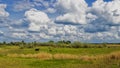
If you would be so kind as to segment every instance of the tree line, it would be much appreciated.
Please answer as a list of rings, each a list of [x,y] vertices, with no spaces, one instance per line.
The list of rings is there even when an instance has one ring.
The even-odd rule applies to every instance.
[[[37,41],[31,42],[26,42],[22,40],[23,41],[17,42],[7,42],[3,41],[5,42],[0,42],[0,46],[19,46],[21,48],[33,48],[39,46],[47,46],[56,47],[60,47],[73,48],[100,48],[107,47],[108,44],[109,46],[109,43],[83,43],[78,41],[72,42],[68,40],[68,41],[63,40],[55,42],[51,40],[47,42],[35,42]],[[120,44],[120,43],[111,43],[114,44]]]

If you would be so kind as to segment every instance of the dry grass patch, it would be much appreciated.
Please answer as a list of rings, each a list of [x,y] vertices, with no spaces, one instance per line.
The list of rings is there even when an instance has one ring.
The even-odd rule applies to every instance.
[[[95,59],[97,58],[93,56],[89,56],[85,55],[87,56],[81,56],[80,59],[86,61],[90,61]]]
[[[107,55],[103,55],[105,56],[102,58],[107,59],[113,59],[117,60],[120,59],[120,52],[114,52]]]
[[[76,59],[80,60],[78,59],[86,61],[97,60],[102,60],[100,59],[105,60],[112,60],[110,59],[116,60],[120,59],[120,52],[115,52],[108,54],[99,55],[93,56],[86,56],[88,55],[83,56],[70,54],[53,54],[53,55],[49,53],[46,53],[42,52],[44,53],[32,54],[9,54],[6,56],[12,57],[16,57],[29,58],[35,58],[43,60],[56,59]]]
[[[43,60],[52,59],[52,54],[46,53],[39,53],[37,54],[8,54],[7,56],[11,57],[15,57],[28,58],[37,58]]]
[[[37,53],[39,54],[34,54],[34,57],[40,59],[52,59],[52,54],[48,53]]]
[[[55,54],[53,55],[49,53],[40,53],[36,54],[9,54],[6,56],[12,57],[16,57],[29,58],[35,58],[47,60],[50,59],[77,59],[81,58],[77,55],[67,54]]]
[[[78,55],[66,54],[56,54],[52,57],[54,57],[54,59],[79,59],[79,56]]]
[[[98,55],[91,57],[93,56],[89,57],[91,56],[88,56],[89,59],[96,60],[102,60],[100,59],[105,60],[119,60],[120,58],[120,52],[112,52],[114,53],[106,54]]]

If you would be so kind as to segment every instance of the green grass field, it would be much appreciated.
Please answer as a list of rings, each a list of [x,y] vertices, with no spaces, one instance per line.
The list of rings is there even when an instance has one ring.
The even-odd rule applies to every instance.
[[[21,49],[17,46],[1,46],[0,49],[0,68],[120,68],[120,55],[115,52],[120,52],[120,47],[103,48],[57,48],[45,46],[46,47],[41,46],[39,47],[35,47],[40,49],[39,51],[35,51],[35,48],[27,48]],[[88,57],[92,57],[90,56],[94,57],[94,56],[98,57],[101,56],[105,56],[105,58],[95,59],[91,59]],[[114,54],[109,60],[106,55],[108,55],[112,53],[116,53],[114,57]],[[53,51],[49,51],[50,48]],[[82,57],[83,57],[84,55],[84,58],[79,58]],[[47,58],[47,59],[45,58],[46,56]],[[117,55],[117,59],[116,57]]]

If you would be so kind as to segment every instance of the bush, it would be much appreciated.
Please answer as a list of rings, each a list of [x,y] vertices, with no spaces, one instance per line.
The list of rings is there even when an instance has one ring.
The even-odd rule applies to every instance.
[[[83,48],[90,48],[88,44],[84,44]]]
[[[19,46],[21,50],[22,49],[24,48],[24,45],[21,45]]]
[[[83,46],[83,44],[79,42],[75,42],[71,44],[71,47],[76,48],[82,48]]]
[[[49,52],[52,52],[53,49],[50,47],[48,48]]]
[[[57,42],[56,47],[64,47],[62,48],[66,47],[66,44],[62,43],[58,43]]]

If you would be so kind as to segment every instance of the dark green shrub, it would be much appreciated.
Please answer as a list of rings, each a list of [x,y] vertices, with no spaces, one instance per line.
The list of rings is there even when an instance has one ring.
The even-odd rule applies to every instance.
[[[99,45],[98,44],[98,48],[103,48],[103,46]]]
[[[52,50],[52,47],[50,47],[48,48],[49,52],[52,52],[53,48]]]
[[[20,45],[20,47],[19,45],[20,49],[26,48],[23,46],[25,45]]]
[[[75,42],[71,44],[71,47],[76,48],[82,48],[83,46],[83,44],[79,42]]]
[[[88,44],[83,44],[83,48],[90,48]]]
[[[33,45],[29,45],[29,46],[26,47],[28,48],[33,48]]]

